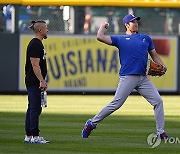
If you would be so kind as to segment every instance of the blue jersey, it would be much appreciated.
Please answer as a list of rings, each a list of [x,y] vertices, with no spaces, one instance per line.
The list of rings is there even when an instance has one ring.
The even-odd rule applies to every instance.
[[[120,73],[121,76],[130,75],[146,75],[146,71],[148,58],[148,52],[154,49],[154,45],[151,38],[147,35],[141,34],[134,34],[132,35],[122,35],[110,36],[112,41],[112,45],[117,47],[119,50],[119,57],[121,66]]]

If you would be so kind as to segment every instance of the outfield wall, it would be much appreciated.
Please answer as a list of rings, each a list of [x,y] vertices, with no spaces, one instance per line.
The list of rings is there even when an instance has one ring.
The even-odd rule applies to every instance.
[[[19,36],[18,34],[14,34],[0,33],[0,92],[18,92],[18,74],[19,56]]]
[[[119,69],[118,54],[117,49],[98,42],[95,36],[74,35],[70,36],[63,36],[49,35],[48,39],[44,41],[45,48],[47,52],[48,74],[48,83],[49,91],[54,92],[114,92],[117,86],[118,80],[118,73]],[[0,82],[0,92],[25,92],[24,78],[24,74],[25,58],[26,47],[29,41],[33,37],[32,35],[4,34],[0,34],[1,50],[0,71],[1,69]],[[157,51],[166,65],[168,69],[166,75],[160,78],[151,77],[151,79],[156,86],[160,92],[170,92],[175,93],[180,92],[179,68],[178,61],[178,45],[180,45],[178,37],[174,36],[152,36]]]

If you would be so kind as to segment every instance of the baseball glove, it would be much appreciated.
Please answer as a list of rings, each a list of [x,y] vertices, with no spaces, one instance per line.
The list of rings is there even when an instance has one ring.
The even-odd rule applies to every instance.
[[[159,76],[159,77],[165,74],[167,69],[166,68],[165,66],[157,63],[151,60],[150,59],[150,63],[148,71],[148,75],[155,76]]]

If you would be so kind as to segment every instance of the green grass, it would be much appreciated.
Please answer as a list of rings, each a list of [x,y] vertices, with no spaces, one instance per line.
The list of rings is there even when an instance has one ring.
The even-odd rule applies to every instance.
[[[43,112],[40,118],[40,125],[41,135],[46,139],[50,140],[51,144],[47,145],[25,144],[22,142],[24,137],[24,121],[27,104],[27,96],[4,96],[0,95],[0,153],[42,153],[71,153],[103,153],[138,153],[136,154],[145,153],[158,153],[156,154],[165,153],[178,153],[180,150],[180,143],[173,144],[161,142],[159,146],[154,149],[149,148],[146,141],[147,137],[150,133],[155,132],[155,124],[152,106],[144,99],[139,96],[130,96],[122,107],[117,111],[102,121],[88,139],[81,139],[81,131],[85,121],[93,116],[108,103],[113,99],[113,96],[77,96],[73,95],[61,96],[48,96],[48,108],[43,109]],[[163,96],[166,119],[166,130],[171,136],[180,137],[180,130],[179,132],[180,124],[179,108],[180,97],[176,96]]]

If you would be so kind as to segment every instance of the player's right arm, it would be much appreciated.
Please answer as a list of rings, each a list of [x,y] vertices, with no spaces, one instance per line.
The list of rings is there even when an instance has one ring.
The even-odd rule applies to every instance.
[[[97,40],[106,44],[111,45],[112,43],[111,37],[104,34],[106,29],[108,29],[109,25],[109,23],[105,22],[103,23],[102,23],[97,33]]]

